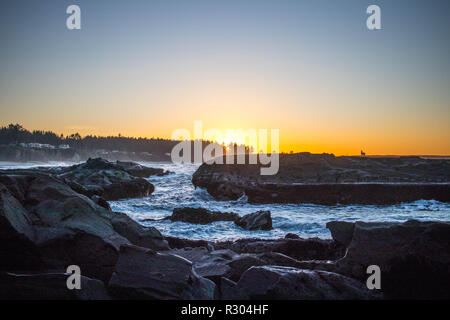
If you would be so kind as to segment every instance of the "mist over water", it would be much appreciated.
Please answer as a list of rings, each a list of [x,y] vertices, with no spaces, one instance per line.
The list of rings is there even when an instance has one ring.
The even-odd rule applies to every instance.
[[[309,204],[249,204],[244,197],[236,201],[217,201],[204,190],[199,188],[195,189],[191,181],[192,176],[199,164],[144,163],[148,166],[161,168],[172,171],[170,175],[159,177],[151,177],[147,179],[156,186],[154,193],[148,197],[109,202],[113,210],[126,213],[136,220],[147,226],[153,226],[157,228],[165,235],[194,239],[221,240],[243,238],[275,238],[284,237],[286,233],[294,233],[306,238],[313,237],[330,238],[330,233],[325,227],[326,223],[333,220],[350,221],[393,221],[402,222],[410,219],[450,221],[450,204],[425,200],[390,206],[346,205],[328,206]],[[274,229],[270,231],[249,231],[241,229],[232,222],[217,222],[205,225],[190,224],[181,222],[159,221],[141,221],[148,218],[157,219],[171,215],[173,208],[184,207],[202,207],[210,210],[221,211],[230,211],[242,215],[261,210],[270,210],[272,215]]]

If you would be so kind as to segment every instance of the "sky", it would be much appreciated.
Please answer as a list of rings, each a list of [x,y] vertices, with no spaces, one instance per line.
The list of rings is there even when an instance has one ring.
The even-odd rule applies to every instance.
[[[52,130],[66,135],[70,133],[171,138],[172,131],[183,128],[193,131],[194,121],[201,120],[204,129],[279,129],[281,151],[329,152],[338,155],[358,154],[362,148],[367,154],[429,154],[450,155],[450,0],[399,0],[391,1],[363,0],[142,0],[117,1],[111,0],[1,0],[0,5],[0,126],[18,122],[28,129]],[[381,8],[381,30],[369,31],[366,26],[367,6],[375,4]],[[81,30],[68,30],[66,8],[74,3],[81,7]]]

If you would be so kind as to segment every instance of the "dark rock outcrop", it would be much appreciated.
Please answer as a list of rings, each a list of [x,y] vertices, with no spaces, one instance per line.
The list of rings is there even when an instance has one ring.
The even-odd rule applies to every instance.
[[[219,287],[223,277],[234,281],[238,281],[243,273],[250,268],[254,266],[273,265],[297,267],[301,262],[276,252],[268,252],[260,254],[245,253],[239,254],[228,249],[212,250],[202,247],[195,248],[173,249],[168,252],[182,257],[192,262],[194,270],[198,275],[214,281]]]
[[[128,166],[112,163],[100,158],[90,159],[85,163],[66,168],[59,170],[57,176],[65,180],[69,183],[77,183],[87,189],[86,195],[90,196],[95,195],[101,196],[107,200],[116,200],[124,198],[131,198],[149,196],[154,190],[154,185],[141,177],[146,175],[145,170],[150,169],[135,164],[134,169]]]
[[[192,262],[194,270],[198,275],[210,279],[217,284],[221,277],[230,274],[231,268],[228,264],[238,255],[230,250],[215,250],[211,251],[203,247],[198,247],[196,248],[175,249],[170,251],[171,253],[182,257]]]
[[[110,162],[101,158],[89,159],[84,163],[79,164],[67,167],[42,167],[30,169],[16,170],[6,170],[2,173],[35,174],[51,175],[62,180],[76,192],[85,195],[89,197],[98,196],[106,200],[116,200],[124,198],[132,198],[148,196],[154,191],[154,186],[142,177],[147,177],[151,175],[163,175],[167,173],[161,169],[150,168],[131,162]]]
[[[192,180],[195,187],[205,188],[210,194],[218,200],[235,200],[245,194],[250,203],[311,203],[328,205],[343,204],[393,204],[403,202],[409,202],[422,199],[432,199],[450,203],[450,160],[440,159],[423,159],[419,157],[381,158],[337,157],[328,154],[318,155],[303,153],[290,155],[280,155],[279,171],[276,175],[260,176],[260,165],[240,164],[229,165],[211,164],[202,164],[194,174]]]
[[[417,299],[450,298],[450,268],[450,224],[441,222],[421,222],[412,220],[404,223],[370,223],[358,222],[354,223],[354,229],[352,239],[347,248],[346,255],[335,263],[335,271],[362,280],[368,277],[366,271],[368,266],[373,265],[379,266],[381,270],[382,289],[387,298],[410,298]]]
[[[168,236],[165,236],[165,240],[169,243],[170,248],[178,249],[185,248],[194,248],[199,247],[212,248],[212,242],[211,242],[204,240],[196,240],[180,238]]]
[[[258,211],[253,213],[245,215],[235,220],[235,224],[247,230],[272,230],[272,221],[270,211]]]
[[[166,218],[172,221],[179,221],[198,224],[206,224],[218,221],[233,221],[240,217],[236,213],[226,212],[211,211],[203,208],[194,208],[185,207],[181,208],[175,208],[171,216]]]
[[[159,168],[154,168],[146,167],[142,165],[132,162],[116,161],[116,165],[126,171],[130,174],[137,177],[147,178],[150,176],[162,176],[170,174],[172,172]]]
[[[379,299],[382,297],[379,292],[368,290],[366,286],[359,281],[337,274],[324,271],[317,271],[303,270],[289,267],[271,266],[262,266],[258,267],[252,267],[245,272],[234,287],[232,282],[224,281],[221,287],[222,295],[222,299],[259,299],[282,300],[342,300],[347,299],[356,300]]]
[[[150,249],[145,249],[134,246],[126,245],[121,247],[120,255],[113,274],[109,283],[109,289],[114,296],[123,299],[167,299],[165,300],[180,299],[189,300],[194,299],[205,300],[214,298],[214,294],[215,286],[213,282],[204,278],[200,277],[193,271],[191,262],[178,256],[170,254],[156,252]]]
[[[235,224],[247,230],[272,230],[272,221],[270,211],[258,211],[241,217],[237,214],[232,212],[226,212],[212,211],[202,208],[181,207],[181,208],[174,208],[172,215],[165,218],[163,218],[174,222],[178,221],[197,224],[206,224],[218,221],[234,221]],[[153,221],[153,219],[147,219]]]
[[[353,237],[354,225],[354,223],[342,221],[331,221],[326,224],[326,227],[329,229],[333,239],[337,242],[347,247],[350,243]]]
[[[58,273],[36,274],[17,274],[4,272],[0,272],[0,299],[15,300],[31,300],[35,299],[44,300],[109,300],[110,296],[107,291],[105,286],[102,281],[81,276],[81,289],[68,290],[66,282],[70,274]]]
[[[108,202],[103,198],[99,196],[95,195],[91,197],[91,200],[98,205],[110,211],[112,211],[112,210]]]
[[[275,252],[283,254],[297,260],[335,260],[344,256],[345,251],[345,247],[331,240],[326,240],[314,238],[310,239],[273,239],[269,240],[261,239],[240,239],[233,241],[216,242],[214,246],[216,250],[221,249],[229,249],[237,253],[252,253],[259,254],[271,252]]]
[[[56,177],[39,173],[33,174],[29,172],[22,174],[16,172],[12,174],[0,174],[0,252],[6,259],[0,259],[0,270],[13,271],[32,270],[37,271],[54,270],[65,271],[66,266],[74,264],[80,266],[83,275],[105,281],[109,280],[118,257],[118,252],[121,245],[132,243],[156,249],[168,249],[167,243],[156,229],[143,227],[124,214],[112,212],[98,205],[87,197],[76,192],[61,180]]]

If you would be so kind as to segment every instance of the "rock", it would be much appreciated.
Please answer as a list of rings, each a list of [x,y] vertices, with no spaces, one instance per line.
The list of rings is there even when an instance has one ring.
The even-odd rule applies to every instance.
[[[107,200],[116,200],[126,198],[132,198],[148,196],[154,191],[154,185],[141,177],[153,173],[154,169],[141,166],[134,163],[124,163],[120,162],[114,163],[98,158],[88,160],[84,163],[68,167],[44,169],[40,169],[41,171],[52,174],[62,179],[76,191],[89,197],[95,195],[100,196]]]
[[[66,282],[70,274],[58,273],[36,274],[17,274],[4,272],[0,272],[0,299],[15,300],[17,299],[28,300],[109,300],[110,297],[102,281],[91,279],[81,275],[81,289],[73,290],[68,290]]]
[[[95,195],[94,194],[91,198],[92,201],[98,205],[108,210],[108,211],[112,211],[110,206],[108,202],[103,198],[99,196]]]
[[[218,212],[212,211],[202,208],[194,208],[185,207],[181,208],[174,208],[172,215],[167,218],[173,221],[179,221],[191,223],[202,224],[206,224],[218,221],[233,221],[239,217],[236,213],[226,212]]]
[[[29,186],[26,201],[28,211],[32,216],[35,233],[34,244],[40,252],[41,259],[46,267],[64,270],[68,265],[75,264],[80,266],[84,275],[105,281],[109,279],[118,256],[119,245],[130,243],[128,239],[115,231],[111,223],[112,213],[97,205],[88,198],[75,192],[69,187],[56,178],[50,176],[34,178]]]
[[[273,265],[282,266],[297,267],[302,263],[297,260],[283,254],[276,252],[265,252],[267,253],[262,253],[256,255],[260,261],[263,261],[263,265]]]
[[[200,277],[193,271],[191,262],[185,259],[175,255],[163,253],[159,253],[152,250],[129,245],[121,246],[119,258],[109,284],[110,291],[116,297],[123,299],[181,299],[185,300],[198,299],[205,300],[214,298],[214,294],[215,286],[213,282],[204,278]]]
[[[170,248],[167,242],[162,235],[156,228],[152,227],[145,227],[133,220],[125,214],[116,212],[110,217],[111,224],[114,230],[119,234],[128,239],[131,243],[135,245],[160,251],[169,250]]]
[[[137,163],[133,162],[116,161],[116,165],[120,167],[124,170],[128,172],[130,174],[137,177],[147,178],[151,176],[162,176],[170,174],[172,172],[159,168],[152,168],[143,166]]]
[[[32,224],[31,217],[21,204],[9,191],[4,185],[0,183],[0,257],[0,270],[6,270],[16,268],[23,270],[37,268],[40,266],[40,258],[33,244],[34,236],[34,231],[31,225]]]
[[[231,267],[228,264],[237,254],[229,250],[224,250],[210,251],[203,247],[196,247],[198,248],[186,249],[179,249],[171,250],[170,253],[180,256],[192,262],[194,270],[199,276],[204,277],[213,281],[217,284],[222,276],[227,274],[231,271]]]
[[[235,220],[235,224],[247,230],[272,230],[272,221],[270,211],[258,211],[253,213],[245,215],[239,219]]]
[[[326,224],[326,227],[330,230],[332,238],[337,242],[347,247],[350,243],[352,239],[353,235],[354,227],[354,223],[341,221],[331,221]]]
[[[117,200],[121,199],[132,198],[145,197],[150,195],[154,190],[154,186],[150,183],[144,179],[140,178],[130,180],[126,181],[121,181],[117,183],[113,183],[101,186],[103,187],[103,191],[101,195],[107,200]]]
[[[225,277],[234,281],[238,281],[243,273],[250,268],[254,266],[261,266],[265,264],[262,260],[253,255],[249,254],[243,254],[236,257],[231,261],[227,265],[231,268],[224,275]]]
[[[262,266],[260,267],[252,267],[245,272],[235,286],[228,282],[222,292],[222,299],[235,299],[280,300],[338,300],[349,299],[353,300],[380,299],[382,296],[377,292],[368,290],[366,286],[358,281],[338,274],[322,271],[301,270],[296,268],[273,266]]]
[[[269,265],[290,266],[294,267],[298,266],[300,262],[282,254],[273,252],[257,254],[238,254],[230,249],[213,250],[211,251],[204,247],[195,248],[173,249],[169,251],[172,254],[178,255],[192,262],[194,270],[198,275],[209,279],[215,282],[219,287],[222,277],[235,281],[238,281],[242,274],[251,267],[256,266]]]
[[[261,165],[248,164],[233,164],[227,165],[203,163],[194,174],[192,180],[195,187],[205,188],[216,200],[235,200],[244,195],[247,197],[249,203],[312,203],[325,205],[348,204],[375,204],[380,205],[414,201],[422,199],[432,199],[444,202],[450,202],[450,160],[424,159],[416,157],[382,158],[338,157],[327,154],[313,154],[304,153],[279,155],[279,170],[276,175],[260,175]]]
[[[237,253],[253,253],[257,254],[273,252],[281,253],[292,258],[300,261],[303,260],[335,260],[343,257],[345,253],[345,247],[331,240],[326,240],[314,238],[309,239],[276,239],[272,240],[260,239],[239,239],[235,241],[216,242],[214,245],[215,249],[229,249]]]
[[[285,236],[285,239],[300,239],[300,236],[296,235],[298,234],[291,233],[287,233]]]
[[[175,237],[165,236],[165,239],[168,243],[170,247],[175,249],[188,248],[202,247],[209,248],[213,249],[212,244],[209,242],[205,240],[195,240],[180,238]]]
[[[84,275],[108,282],[117,261],[120,245],[132,243],[160,250],[165,250],[169,248],[167,243],[156,229],[143,227],[124,214],[114,213],[98,205],[86,196],[79,194],[61,180],[51,175],[27,171],[22,173],[0,174],[0,181],[8,181],[8,187],[0,184],[0,253],[9,259],[0,259],[0,270],[4,270],[14,272],[26,270],[39,271],[51,270],[65,271],[68,265],[79,265]]]
[[[224,277],[222,277],[218,286],[217,287],[217,299],[224,300],[244,300],[248,299],[248,297],[245,292],[242,291],[244,290],[238,290],[237,287],[237,283],[231,280]]]
[[[367,278],[366,268],[371,265],[378,265],[381,270],[381,287],[387,299],[450,299],[450,268],[450,223],[440,222],[422,222],[411,220],[404,223],[370,223],[358,222],[354,223],[354,230],[352,239],[347,248],[347,254],[336,262],[336,272],[363,280]]]

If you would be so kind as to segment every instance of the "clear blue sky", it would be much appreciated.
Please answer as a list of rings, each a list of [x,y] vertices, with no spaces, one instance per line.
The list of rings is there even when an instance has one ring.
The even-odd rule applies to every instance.
[[[334,152],[340,154],[357,153],[363,147],[370,153],[425,154],[450,154],[450,1],[391,0],[387,1],[343,0],[270,0],[160,0],[131,1],[97,0],[43,0],[39,1],[1,0],[0,8],[0,125],[18,122],[31,129],[51,129],[58,132],[89,134],[114,134],[169,137],[173,130],[182,127],[192,128],[193,120],[203,120],[206,127],[225,128],[279,128],[282,149]],[[365,10],[370,3],[380,5],[382,12],[382,31],[367,31]],[[66,30],[66,10],[69,4],[78,4],[82,11],[82,29],[77,31]]]

